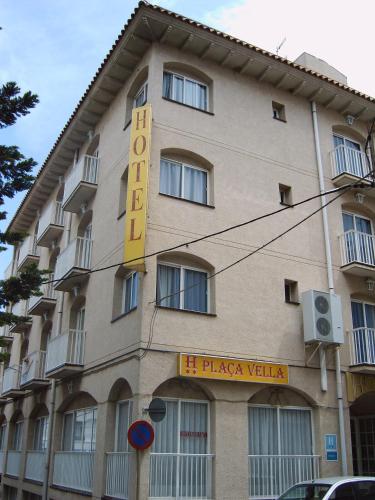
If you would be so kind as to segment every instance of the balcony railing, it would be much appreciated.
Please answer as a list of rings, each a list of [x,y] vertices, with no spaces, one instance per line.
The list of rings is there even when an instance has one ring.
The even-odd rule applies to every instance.
[[[2,390],[2,394],[9,393],[15,391],[20,391],[20,367],[16,365],[12,365],[4,370],[3,377]]]
[[[23,317],[27,318],[28,316],[28,301],[22,300],[12,306],[12,310],[11,311],[14,315]],[[27,329],[31,324],[31,318],[28,320],[17,323],[12,324],[10,327],[10,331],[13,333],[15,332],[20,333]]]
[[[5,325],[1,327],[0,328],[0,339],[2,339],[6,341],[11,342],[13,338],[13,334],[14,333],[10,332],[10,325]]]
[[[99,163],[99,158],[94,156],[84,155],[72,169],[65,183],[63,203],[64,210],[75,212],[79,211],[81,204],[87,202],[92,197],[95,192],[97,183]]]
[[[249,455],[249,499],[265,498],[269,499],[278,497],[284,491],[297,482],[313,479],[319,476],[319,456],[315,455]]]
[[[25,478],[26,479],[41,482],[43,482],[44,478],[45,464],[45,457],[46,459],[45,451],[27,451],[26,457]]]
[[[150,460],[150,497],[159,497],[171,499],[187,498],[212,499],[212,462],[213,456],[206,454],[195,454],[151,453]]]
[[[20,247],[17,266],[19,270],[26,265],[33,262],[37,262],[39,258],[40,254],[40,250],[37,246],[36,239],[36,234],[31,236],[27,236],[22,243]]]
[[[375,254],[374,237],[373,235],[353,230],[350,230],[339,236],[342,259],[342,265],[344,266],[351,263],[358,263],[371,266],[375,266]]]
[[[92,492],[93,476],[94,452],[76,452],[72,451],[67,452],[56,452],[54,456],[53,483],[55,485],[87,492]]]
[[[31,382],[32,381],[41,381],[45,380],[45,369],[46,351],[36,351],[31,353],[24,359],[22,363],[20,385],[22,386]]]
[[[81,330],[71,329],[66,332],[53,338],[49,341],[47,346],[46,367],[46,374],[68,365],[72,367],[82,367],[84,363],[84,354],[85,332]]]
[[[41,313],[42,314],[45,309],[50,309],[54,307],[57,296],[54,286],[53,279],[54,281],[54,274],[49,274],[48,279],[49,283],[43,284],[40,288],[42,295],[36,296],[31,296],[28,302],[28,313],[33,315]]]
[[[112,498],[127,500],[129,499],[129,479],[134,476],[133,470],[135,453],[133,452],[113,452],[106,454],[106,486],[105,495]]]
[[[333,178],[345,173],[361,178],[367,175],[370,171],[369,165],[370,165],[367,155],[363,152],[343,145],[338,145],[331,153],[332,172]]]
[[[352,366],[367,364],[368,365],[375,365],[375,329],[362,327],[363,328],[357,328],[352,330],[349,335],[350,355],[350,361]]]
[[[62,201],[55,201],[49,204],[43,212],[39,220],[38,232],[37,237],[38,244],[44,246],[49,246],[50,243],[60,235],[62,234],[64,225],[64,212],[62,208]]]
[[[16,477],[18,477],[20,472],[21,458],[22,452],[20,451],[12,450],[8,450],[7,454],[6,465],[6,474]]]
[[[75,268],[82,270],[89,270],[91,263],[92,247],[93,241],[90,239],[79,237],[71,242],[58,257],[57,259],[55,271],[55,280],[59,280],[66,276],[71,271]]]

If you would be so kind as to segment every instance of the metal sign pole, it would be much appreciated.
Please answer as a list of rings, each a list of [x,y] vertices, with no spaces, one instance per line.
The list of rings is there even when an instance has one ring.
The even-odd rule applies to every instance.
[[[136,500],[141,500],[140,495],[140,450],[137,450],[136,453]]]

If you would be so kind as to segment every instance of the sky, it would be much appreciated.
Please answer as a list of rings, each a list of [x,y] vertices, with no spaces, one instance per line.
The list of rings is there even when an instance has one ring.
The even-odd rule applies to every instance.
[[[102,61],[136,6],[136,0],[0,0],[0,84],[9,81],[16,81],[23,91],[31,90],[39,96],[40,103],[25,117],[20,118],[16,125],[0,131],[0,144],[17,145],[26,157],[33,157],[41,167],[58,136]],[[349,86],[375,97],[375,72],[373,68],[371,48],[375,4],[374,0],[358,0],[355,4],[348,0],[316,0],[308,3],[295,0],[188,0],[162,0],[155,3],[275,53],[278,45],[286,38],[279,52],[281,56],[294,60],[304,51],[325,60],[347,76]],[[6,203],[5,208],[8,213],[7,221],[0,228],[4,231],[25,193]],[[0,254],[0,277],[11,259],[11,255],[9,251]]]

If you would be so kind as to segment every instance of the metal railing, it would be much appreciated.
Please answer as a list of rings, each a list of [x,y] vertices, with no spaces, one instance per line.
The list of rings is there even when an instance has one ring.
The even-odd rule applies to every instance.
[[[0,338],[3,337],[13,337],[13,333],[9,331],[10,327],[10,325],[5,325],[1,327],[0,328]]]
[[[183,498],[212,499],[212,465],[213,455],[206,454],[158,453],[151,453],[150,458],[150,498],[157,498],[159,497],[172,499]]]
[[[44,476],[45,464],[45,460],[46,456],[45,451],[26,451],[26,456],[25,479],[43,482]]]
[[[266,498],[276,498],[284,491],[297,482],[313,479],[319,476],[319,461],[320,457],[316,455],[249,455],[249,499]]]
[[[16,365],[12,365],[4,370],[3,377],[2,389],[2,393],[5,393],[12,390],[19,390],[20,388],[20,367]]]
[[[37,240],[42,235],[50,224],[62,226],[64,225],[64,212],[62,208],[62,201],[55,201],[50,203],[42,213],[39,220]]]
[[[6,465],[5,469],[7,474],[12,475],[10,476],[18,477],[20,472],[21,458],[22,452],[20,451],[12,450],[8,450],[7,455],[6,461]]]
[[[357,365],[368,364],[375,365],[375,329],[371,328],[360,327],[352,330],[349,334],[350,355],[351,365]]]
[[[32,235],[30,235],[25,238],[20,247],[19,251],[18,262],[18,266],[23,262],[28,255],[36,256],[40,256],[40,250],[36,243],[36,234]]]
[[[135,452],[112,452],[110,453],[106,453],[106,484],[105,495],[109,497],[125,500],[129,500],[129,479],[134,476],[131,471],[134,466],[134,462]]]
[[[75,240],[71,241],[61,254],[58,256],[55,269],[55,280],[58,280],[64,277],[71,269],[75,267],[88,270],[91,265],[92,248],[93,240],[81,237],[77,237]]]
[[[45,379],[45,371],[46,351],[35,351],[31,353],[23,360],[21,370],[21,379],[20,381],[21,385],[25,384],[32,380],[39,379]]]
[[[87,452],[61,451],[55,453],[54,457],[53,480],[53,484],[56,485],[88,492],[92,492],[93,476],[94,452]]]
[[[65,182],[63,204],[64,205],[76,188],[80,182],[87,182],[93,184],[97,184],[98,171],[99,165],[99,158],[95,156],[85,155],[77,162],[77,164],[73,166]]]
[[[40,290],[42,294],[43,295],[35,296],[36,295],[31,296],[28,302],[28,308],[29,310],[33,308],[40,300],[44,298],[51,299],[56,299],[57,295],[55,290],[54,287],[54,283],[52,282],[54,279],[54,274],[50,274],[48,277],[48,281],[52,281],[50,283],[46,283],[41,285]]]
[[[339,236],[339,237],[342,260],[342,265],[344,265],[355,262],[368,265],[375,266],[375,255],[374,236],[370,234],[365,233],[354,230],[350,230]]]
[[[371,165],[366,157],[367,155],[363,152],[343,145],[339,145],[330,153],[331,159],[333,178],[343,173],[347,173],[359,177],[363,177],[370,172],[369,165]]]
[[[80,366],[84,364],[84,353],[85,333],[83,330],[69,329],[68,331],[56,336],[48,341],[46,360],[46,366],[45,370],[47,374],[52,371],[66,364]]]

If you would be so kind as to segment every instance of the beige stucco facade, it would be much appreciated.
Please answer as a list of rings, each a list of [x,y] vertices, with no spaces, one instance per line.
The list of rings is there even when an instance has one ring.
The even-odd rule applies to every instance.
[[[249,407],[306,410],[311,414],[311,461],[318,464],[320,476],[341,474],[340,446],[337,461],[326,461],[324,435],[339,433],[334,347],[327,347],[327,391],[322,390],[318,351],[304,345],[301,294],[308,289],[328,291],[327,260],[321,211],[270,245],[208,281],[208,308],[202,312],[155,306],[158,262],[190,267],[214,274],[255,250],[320,207],[320,198],[253,223],[190,245],[189,241],[280,209],[280,185],[289,186],[293,204],[319,194],[317,156],[310,100],[316,100],[325,191],[335,188],[331,159],[334,132],[365,147],[369,124],[375,112],[374,103],[335,84],[260,53],[191,24],[182,44],[177,39],[185,30],[183,19],[142,4],[55,148],[37,180],[47,193],[42,201],[32,189],[10,226],[14,229],[25,227],[31,236],[46,207],[57,199],[62,184],[74,168],[74,159],[98,155],[99,163],[93,194],[83,200],[76,214],[65,210],[64,227],[48,246],[40,247],[39,268],[47,269],[76,237],[83,238],[90,223],[92,244],[88,269],[110,268],[77,278],[83,270],[71,260],[76,273],[42,314],[32,315],[32,324],[12,337],[8,371],[22,366],[22,357],[52,348],[63,356],[63,368],[58,363],[30,389],[19,387],[10,395],[4,389],[1,410],[4,433],[2,486],[17,489],[17,499],[28,498],[26,492],[42,495],[42,480],[26,479],[27,454],[33,450],[36,419],[48,415],[50,427],[53,421],[48,499],[119,498],[108,493],[109,474],[125,477],[128,469],[108,469],[109,454],[117,451],[118,430],[117,402],[132,400],[130,421],[150,418],[145,410],[154,396],[173,401],[201,401],[209,403],[205,431],[205,480],[211,490],[205,498],[220,500],[243,500],[249,498],[249,480],[262,472],[249,468]],[[121,311],[123,278],[129,275],[120,269],[124,248],[124,175],[129,162],[130,119],[134,96],[145,81],[153,114],[145,254],[152,254],[184,243],[184,247],[146,259],[146,273],[139,273],[136,307],[125,314]],[[344,372],[352,370],[349,341],[353,327],[350,302],[375,303],[365,278],[375,277],[373,264],[358,265],[352,273],[344,272],[339,242],[343,229],[343,210],[373,221],[375,214],[375,203],[371,189],[360,191],[366,196],[360,203],[352,188],[327,207],[335,291],[342,298],[345,344],[340,348],[344,402],[345,431],[349,472],[353,471],[350,423],[352,401],[348,401]],[[180,352],[286,364],[290,372],[288,385],[177,377],[177,360]],[[89,449],[75,451],[84,455],[79,466],[89,483],[82,485],[56,473],[56,455],[63,450],[64,414],[87,408],[96,408],[96,438],[91,437]],[[161,157],[202,169],[207,175],[207,203],[197,203],[160,193]],[[167,70],[204,83],[208,91],[208,106],[205,111],[163,98],[163,72]],[[137,482],[135,454],[129,456],[129,499],[149,499],[155,448],[139,452]],[[15,474],[8,471],[7,450],[13,451],[15,423],[24,421]],[[71,357],[78,342],[78,314],[85,308],[81,360]],[[297,300],[285,302],[285,279],[296,283]],[[273,119],[274,102],[284,106],[285,120]],[[113,74],[121,54],[133,64],[118,63],[116,76],[104,73],[110,64]],[[371,415],[372,408],[366,399],[356,415]],[[66,335],[68,347],[56,347],[56,337]],[[371,363],[355,369],[371,378]],[[245,57],[242,66],[232,65],[229,58]],[[359,115],[352,126],[347,125],[346,114]],[[298,75],[303,85],[296,80],[293,91],[286,84]],[[214,50],[229,50],[225,62]],[[3,498],[13,498],[15,491],[8,489]],[[267,74],[261,65],[265,62],[270,66]],[[152,498],[168,498],[162,492]],[[91,111],[83,108],[90,101]]]

